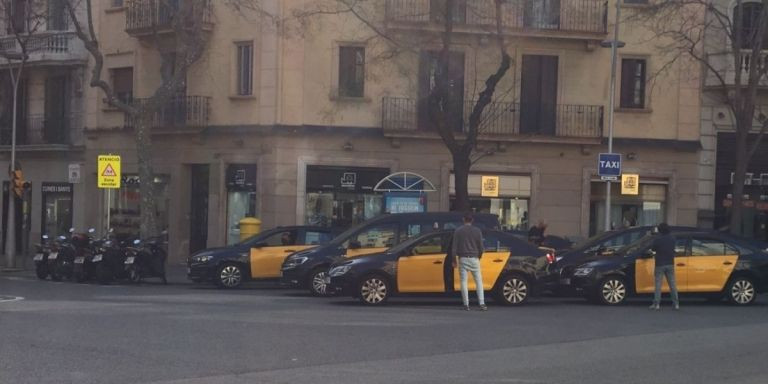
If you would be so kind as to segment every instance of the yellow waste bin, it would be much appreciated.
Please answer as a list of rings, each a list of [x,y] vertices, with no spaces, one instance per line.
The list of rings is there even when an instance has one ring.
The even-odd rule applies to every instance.
[[[253,236],[259,233],[261,229],[261,222],[258,218],[246,217],[239,221],[240,233],[240,239],[241,241]]]

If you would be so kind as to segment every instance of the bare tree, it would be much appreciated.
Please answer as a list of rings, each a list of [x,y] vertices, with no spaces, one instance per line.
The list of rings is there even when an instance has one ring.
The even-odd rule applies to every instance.
[[[91,0],[67,0],[68,13],[74,22],[76,35],[82,41],[94,61],[90,79],[90,86],[99,89],[104,93],[106,102],[124,113],[133,130],[136,146],[141,194],[140,211],[141,218],[140,231],[142,237],[154,236],[159,232],[156,217],[156,192],[154,188],[154,170],[152,158],[152,129],[156,121],[155,116],[166,106],[173,102],[181,90],[186,88],[187,72],[205,53],[209,38],[208,26],[210,14],[211,0],[191,0],[187,1],[157,0],[151,1],[159,13],[168,16],[164,23],[151,23],[152,35],[162,60],[162,81],[149,97],[139,100],[129,100],[119,97],[110,83],[103,79],[104,71],[104,54],[94,24],[94,12]],[[78,11],[84,7],[84,14]]]
[[[652,30],[661,48],[667,55],[668,60],[673,61],[686,56],[703,67],[706,84],[718,90],[715,94],[718,100],[730,110],[736,138],[735,157],[736,161],[732,190],[732,204],[729,231],[738,235],[741,231],[744,186],[747,169],[768,129],[768,120],[760,116],[758,88],[768,85],[768,67],[762,58],[761,52],[768,43],[765,37],[768,26],[768,0],[755,1],[693,0],[654,0],[650,5],[631,16]]]
[[[7,208],[6,238],[5,251],[7,267],[14,267],[15,263],[16,241],[16,218],[13,191],[15,172],[20,169],[16,156],[18,109],[18,101],[19,89],[30,53],[42,47],[40,36],[35,35],[47,21],[46,16],[48,9],[45,1],[25,0],[0,0],[0,8],[8,36],[0,41],[0,55],[5,61],[11,85],[12,112],[11,126],[8,130],[11,135],[11,157],[8,168],[9,182],[9,202]]]

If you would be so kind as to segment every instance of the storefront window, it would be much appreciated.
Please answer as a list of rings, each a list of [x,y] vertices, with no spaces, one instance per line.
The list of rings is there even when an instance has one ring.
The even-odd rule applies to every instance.
[[[230,164],[227,169],[227,245],[237,244],[240,240],[240,231],[239,224],[242,219],[246,217],[258,217],[257,209],[256,170],[256,165]]]
[[[327,167],[323,166],[307,166],[307,189],[305,211],[307,225],[347,227],[360,223],[383,213],[383,195],[372,190],[378,182],[389,174],[389,170],[376,168]]]
[[[498,215],[501,226],[506,230],[527,230],[529,226],[529,205],[531,190],[530,176],[514,175],[505,175],[499,176],[499,197],[481,197],[481,185],[482,175],[474,175],[469,176],[468,185],[470,197],[470,207],[473,212],[480,213],[489,213]],[[455,206],[455,183],[454,176],[451,174],[450,181],[451,201],[450,199],[451,211]]]
[[[42,192],[43,208],[42,233],[53,238],[60,235],[65,235],[72,226],[72,213],[73,195],[72,184],[66,183],[42,183]]]
[[[124,174],[122,177],[122,187],[118,190],[111,191],[112,200],[110,210],[110,228],[113,228],[118,237],[134,237],[139,235],[140,231],[140,204],[141,200],[140,185],[140,180],[138,175]],[[163,230],[168,228],[168,208],[169,202],[168,189],[169,177],[166,175],[156,175],[153,181],[153,185],[155,189],[156,203],[156,216],[158,228]]]
[[[639,195],[622,195],[618,184],[612,189],[611,198],[611,228],[615,229],[628,227],[656,225],[666,220],[666,204],[667,186],[663,184],[641,184]],[[605,184],[601,182],[592,182],[591,187],[590,228],[590,236],[600,232],[605,229]]]

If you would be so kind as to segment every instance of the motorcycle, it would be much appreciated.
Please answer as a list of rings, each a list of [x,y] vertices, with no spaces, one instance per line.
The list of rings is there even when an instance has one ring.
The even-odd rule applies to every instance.
[[[97,252],[100,242],[101,241],[94,241],[92,237],[96,229],[90,228],[87,234],[77,234],[73,236],[73,243],[77,252],[73,262],[72,279],[79,283],[92,279],[95,273],[95,266],[92,261]]]
[[[128,272],[125,267],[125,262],[128,257],[128,242],[120,242],[113,238],[111,229],[108,237],[99,248],[96,254],[92,257],[92,262],[95,266],[95,272],[96,280],[101,284],[108,284],[117,279],[125,279],[129,277]]]
[[[45,280],[50,274],[50,270],[48,262],[48,258],[51,253],[51,247],[48,235],[43,235],[41,243],[35,245],[37,251],[33,259],[35,265],[35,269],[36,275],[40,280]]]
[[[127,256],[124,263],[129,282],[134,283],[139,283],[145,278],[160,278],[163,284],[167,284],[165,265],[167,258],[167,253],[165,249],[165,232],[163,235],[143,241],[139,239],[134,240],[132,247],[127,248]]]
[[[61,281],[64,279],[69,279],[72,277],[74,262],[77,252],[72,240],[75,231],[73,227],[69,229],[70,236],[68,237],[63,235],[58,237],[58,241],[53,246],[54,250],[48,256],[48,267],[53,281]]]

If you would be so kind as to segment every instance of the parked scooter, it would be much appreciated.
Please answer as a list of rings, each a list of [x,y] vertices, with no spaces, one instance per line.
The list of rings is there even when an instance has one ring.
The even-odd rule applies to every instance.
[[[164,284],[167,284],[166,272],[165,267],[167,256],[165,235],[165,231],[163,235],[143,241],[138,239],[134,241],[132,247],[127,248],[128,253],[125,262],[124,262],[129,281],[133,283],[139,283],[145,278],[160,278]]]
[[[128,272],[125,266],[125,262],[128,256],[128,241],[120,242],[113,237],[114,231],[110,229],[108,237],[99,248],[91,261],[95,266],[95,272],[96,280],[101,284],[108,284],[117,279],[128,279]]]
[[[73,267],[72,279],[79,283],[81,283],[93,278],[95,274],[95,267],[92,260],[97,251],[99,245],[99,241],[94,241],[92,237],[95,232],[95,228],[90,228],[87,234],[78,234],[74,235],[72,241],[77,252],[74,260]]]
[[[36,244],[37,251],[33,259],[35,266],[35,270],[37,277],[41,280],[45,280],[50,274],[50,269],[48,265],[48,258],[51,253],[51,247],[48,235],[43,235],[42,240],[40,244]]]
[[[71,233],[69,237],[63,235],[59,236],[53,247],[57,250],[51,252],[48,257],[48,267],[53,281],[60,281],[64,279],[69,279],[72,277],[74,262],[77,252],[72,240],[75,235],[75,231],[74,228],[70,228],[69,233]]]

